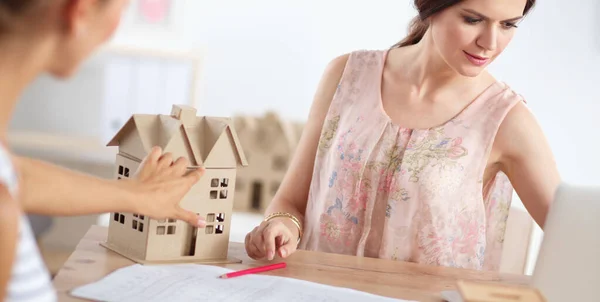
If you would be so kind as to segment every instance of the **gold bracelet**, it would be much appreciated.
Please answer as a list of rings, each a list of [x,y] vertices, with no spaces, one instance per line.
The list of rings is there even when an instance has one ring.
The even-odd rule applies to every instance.
[[[298,218],[293,215],[289,213],[283,212],[276,212],[268,215],[264,220],[264,222],[267,222],[275,218],[283,217],[288,218],[297,226],[299,232],[297,244],[299,243],[302,237],[303,233],[302,225],[301,224]]]

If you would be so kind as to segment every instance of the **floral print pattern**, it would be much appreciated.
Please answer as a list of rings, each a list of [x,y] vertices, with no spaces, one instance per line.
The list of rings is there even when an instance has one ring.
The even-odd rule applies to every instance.
[[[409,154],[406,160],[409,164],[408,171],[410,175],[409,181],[414,182],[418,182],[421,172],[428,167],[437,167],[441,169],[452,169],[461,168],[458,160],[468,154],[467,149],[462,145],[463,137],[450,137],[444,136],[444,127],[431,130],[425,135],[407,146]]]
[[[512,191],[508,178],[501,172],[486,184],[481,181],[486,160],[485,148],[492,145],[494,135],[507,111],[521,99],[516,94],[506,93],[507,89],[501,82],[492,85],[455,118],[438,127],[427,129],[407,129],[393,124],[382,109],[379,93],[380,82],[372,80],[381,78],[386,51],[359,51],[351,55],[325,121],[319,141],[305,218],[305,234],[299,248],[362,256],[368,256],[446,266],[493,270],[498,268]],[[485,104],[495,102],[493,107]]]
[[[325,153],[331,146],[331,142],[334,137],[338,127],[340,119],[339,114],[327,120],[324,126],[324,130],[323,130],[319,141],[318,148],[319,154]]]

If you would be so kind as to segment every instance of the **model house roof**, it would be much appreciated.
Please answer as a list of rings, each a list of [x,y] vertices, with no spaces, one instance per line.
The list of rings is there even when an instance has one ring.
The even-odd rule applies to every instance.
[[[196,116],[196,109],[188,106],[174,105],[171,115],[135,114],[130,118],[107,145],[112,146],[119,146],[119,152],[139,160],[145,157],[154,145],[162,148],[164,152],[171,152],[175,158],[183,156],[189,160],[192,166],[203,166],[207,168],[233,168],[239,165],[244,166],[248,164],[231,119],[219,117]]]
[[[240,129],[240,132],[243,132],[244,137],[250,136],[250,140],[257,146],[264,149],[269,149],[278,140],[283,140],[290,151],[295,150],[297,144],[299,139],[298,130],[298,126],[294,123],[283,120],[279,115],[271,111],[267,111],[263,117],[235,116],[235,122],[236,128]]]

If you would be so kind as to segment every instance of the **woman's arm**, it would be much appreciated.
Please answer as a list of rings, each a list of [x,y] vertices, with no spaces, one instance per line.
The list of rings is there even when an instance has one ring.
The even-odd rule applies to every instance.
[[[265,212],[265,216],[278,212],[284,212],[294,215],[303,223],[316,152],[323,124],[333,97],[344,70],[349,55],[347,54],[336,58],[329,63],[319,84],[304,128],[296,150],[280,186],[272,201]],[[263,223],[246,236],[246,248],[249,256],[258,259],[266,257],[271,260],[276,250],[283,258],[295,251],[299,232],[295,224],[289,218],[276,218],[268,222]],[[276,244],[276,239],[281,244]]]
[[[322,128],[334,94],[341,77],[349,55],[345,55],[335,59],[329,63],[319,84],[305,125],[300,139],[287,171],[277,192],[273,200],[265,211],[265,216],[275,212],[287,212],[297,216],[302,222],[307,203],[308,195],[314,165],[316,152],[320,137]]]
[[[501,151],[500,164],[501,169],[508,177],[527,210],[539,226],[543,228],[549,208],[553,200],[555,192],[561,180],[552,152],[544,134],[530,110],[523,103],[519,103],[509,112],[499,129],[496,144]]]
[[[118,212],[130,210],[134,207],[134,196],[124,181],[107,180],[57,166],[53,164],[39,160],[25,157],[15,157],[14,161],[20,174],[20,180],[21,192],[20,199],[23,209],[26,213],[54,216],[69,216],[102,213],[113,211]]]
[[[12,272],[13,264],[15,259],[17,242],[18,238],[19,218],[21,214],[19,206],[12,198],[4,186],[0,185],[0,301],[4,301],[6,296],[9,282]]]
[[[195,171],[184,176],[187,166],[187,160],[182,158],[174,162],[170,154],[162,155],[161,148],[154,148],[141,164],[135,177],[131,179],[113,180],[107,180],[72,171],[43,161],[22,157],[15,157],[14,161],[20,174],[20,202],[25,212],[35,214],[68,216],[112,212],[125,212],[142,214],[156,219],[173,218],[186,221],[194,225],[203,226],[204,220],[194,213],[182,209],[178,205],[180,201],[194,184],[199,180],[201,172]]]

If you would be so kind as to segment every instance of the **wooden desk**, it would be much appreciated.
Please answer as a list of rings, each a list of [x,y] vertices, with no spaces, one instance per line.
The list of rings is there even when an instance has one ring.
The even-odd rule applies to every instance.
[[[429,266],[387,260],[303,251],[298,251],[286,260],[288,265],[286,269],[269,272],[265,274],[301,279],[335,286],[346,287],[381,295],[403,299],[423,301],[443,301],[439,291],[454,289],[458,279],[525,285],[529,282],[529,277],[522,275],[510,275],[488,272]],[[70,296],[67,292],[75,287],[96,281],[118,268],[133,264],[133,262],[99,245],[100,241],[105,241],[107,236],[107,228],[99,226],[92,226],[75,250],[55,277],[54,283],[59,295],[59,301],[83,301]],[[241,243],[231,243],[229,251],[231,256],[244,260],[241,264],[229,264],[221,266],[236,270],[264,264],[250,259]]]

